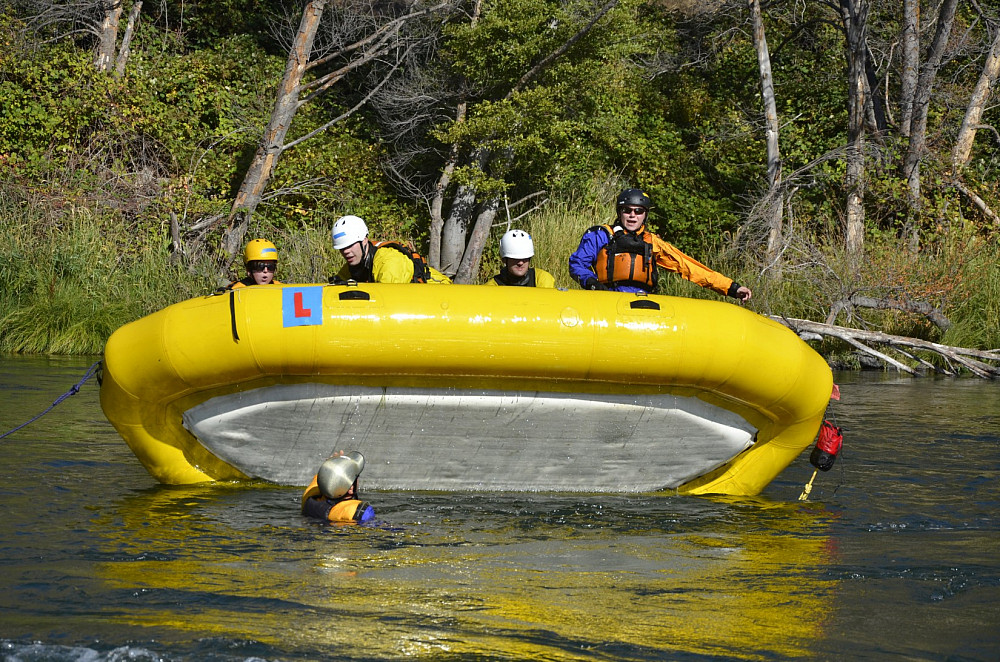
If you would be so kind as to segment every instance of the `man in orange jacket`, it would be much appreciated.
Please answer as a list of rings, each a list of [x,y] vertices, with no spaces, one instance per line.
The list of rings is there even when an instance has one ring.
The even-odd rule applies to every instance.
[[[743,302],[750,301],[752,291],[688,256],[647,229],[646,222],[651,204],[650,198],[640,189],[631,188],[621,191],[616,202],[616,222],[614,226],[606,225],[592,227],[585,232],[578,248],[569,258],[569,271],[584,289],[639,293],[655,291],[657,280],[657,266],[676,273],[687,280]]]

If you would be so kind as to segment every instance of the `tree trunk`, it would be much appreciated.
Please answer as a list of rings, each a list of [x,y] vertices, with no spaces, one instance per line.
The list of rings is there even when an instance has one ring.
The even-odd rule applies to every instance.
[[[1000,71],[1000,29],[998,29],[990,51],[986,58],[981,75],[973,92],[954,147],[952,157],[953,172],[957,175],[969,161],[972,148],[985,104]]]
[[[107,9],[100,30],[99,42],[94,64],[98,71],[108,71],[115,57],[115,51],[120,17],[123,9],[122,0],[115,0]]]
[[[899,131],[900,135],[906,137],[910,135],[914,96],[919,72],[919,53],[920,43],[919,34],[920,12],[920,0],[903,0],[902,66],[900,85],[900,116]]]
[[[926,59],[922,67],[914,94],[910,134],[910,141],[904,161],[904,174],[907,181],[909,214],[910,248],[915,253],[919,246],[919,226],[921,207],[921,185],[920,164],[926,149],[926,132],[929,103],[937,73],[940,67],[953,23],[958,0],[944,0],[939,13],[936,32]]]
[[[115,69],[115,78],[121,78],[124,73],[130,53],[130,45],[135,32],[141,9],[143,4],[142,0],[137,0],[132,7],[127,21],[127,25],[116,60]]]
[[[450,267],[445,267],[443,254],[444,232],[446,222],[444,216],[444,200],[453,174],[461,154],[457,143],[451,146],[449,154],[436,184],[430,207],[430,217],[428,261],[431,266],[445,273],[458,264],[457,259]],[[465,120],[469,104],[464,99],[457,104],[455,116],[455,124],[462,124]],[[481,15],[482,0],[475,0],[470,20],[470,27],[475,29]],[[461,238],[464,244],[464,231]],[[467,217],[464,224],[468,223]],[[454,257],[450,255],[449,260]]]
[[[867,49],[866,45],[867,19],[869,8],[868,0],[840,0],[841,13],[847,41],[848,75],[848,98],[849,120],[845,186],[847,190],[845,220],[845,242],[848,255],[856,267],[860,266],[864,248],[864,230],[865,212],[864,208],[865,166],[864,125],[866,79],[865,66]]]
[[[862,330],[799,319],[774,316],[770,316],[771,319],[784,325],[806,339],[818,339],[823,336],[840,339],[868,355],[872,356],[900,370],[916,376],[916,370],[900,361],[861,342],[888,347],[926,369],[951,375],[958,374],[959,369],[953,367],[952,362],[984,379],[1000,379],[1000,352],[948,346],[920,339],[886,334],[878,331]],[[947,368],[941,368],[916,355],[914,351],[928,352],[944,357]]]
[[[444,240],[443,234],[446,223],[444,217],[444,200],[460,155],[459,145],[455,143],[450,146],[449,154],[436,183],[430,207],[430,220],[428,261],[431,266],[447,274],[447,270],[443,266],[443,258],[442,253]],[[467,102],[459,102],[456,112],[456,123],[464,122],[467,110]]]
[[[443,273],[450,274],[456,273],[460,266],[465,249],[469,225],[476,206],[477,189],[473,186],[464,184],[459,186],[452,199],[449,216],[444,222],[441,235],[440,269]]]
[[[866,48],[866,79],[867,83],[866,96],[866,119],[872,132],[881,144],[888,130],[888,123],[885,106],[879,92],[879,81],[874,65],[874,58],[870,50]]]
[[[316,34],[327,0],[310,0],[305,6],[295,39],[291,48],[270,120],[232,206],[227,229],[223,234],[222,249],[223,266],[228,267],[242,244],[249,222],[273,173],[279,157],[284,148],[284,140],[298,106],[302,77],[307,68]]]
[[[782,195],[780,190],[782,167],[779,146],[779,128],[768,45],[766,39],[759,0],[749,0],[749,7],[753,28],[753,38],[757,55],[766,128],[767,167],[768,181],[768,196],[770,203],[767,210],[768,220],[767,263],[775,266],[776,273],[780,273],[777,264],[781,248],[783,212]]]
[[[495,196],[483,205],[478,216],[472,232],[468,239],[467,246],[458,270],[455,275],[454,282],[461,284],[468,284],[475,283],[478,278],[481,256],[498,209],[500,198]]]
[[[479,191],[475,185],[467,184],[459,187],[454,196],[449,217],[443,224],[441,238],[440,270],[447,274],[456,268],[456,282],[468,282],[478,274],[479,262],[489,229],[488,223],[482,230],[481,221],[488,216],[492,221],[499,203],[499,199],[491,199],[483,204],[470,241],[468,228]],[[594,16],[570,38],[530,68],[506,94],[503,101],[508,101],[519,91],[523,90],[547,68],[594,28],[598,21],[616,6],[619,0],[607,0]],[[484,172],[494,156],[489,149],[477,146],[469,161],[475,163],[480,171]],[[511,159],[510,153],[496,158]],[[471,245],[466,246],[467,239]]]

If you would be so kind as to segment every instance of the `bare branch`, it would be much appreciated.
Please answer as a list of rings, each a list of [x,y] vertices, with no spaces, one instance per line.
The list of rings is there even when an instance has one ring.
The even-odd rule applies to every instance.
[[[387,53],[390,48],[386,43],[397,33],[393,32],[388,34],[378,43],[377,48],[350,62],[339,69],[301,86],[302,90],[313,90],[310,94],[300,100],[298,106],[300,107],[321,94],[352,71],[369,63]]]
[[[405,59],[405,55],[416,46],[410,43],[404,56],[400,58],[384,76],[380,82],[360,101],[347,111],[319,127],[295,140],[288,142],[281,147],[280,151],[283,152],[308,139],[323,132],[335,124],[347,118],[364,106],[388,81]]]
[[[399,17],[387,23],[367,37],[335,52],[323,56],[308,63],[306,69],[312,69],[376,42],[383,43],[392,33],[397,32],[407,21],[451,8],[451,2],[442,2],[431,7],[421,10],[415,11]]]
[[[926,302],[922,301],[883,299],[856,294],[852,295],[846,299],[835,302],[831,307],[831,312],[827,319],[827,324],[832,324],[841,310],[858,307],[882,310],[896,310],[923,315],[944,332],[953,324],[939,309]]]
[[[996,225],[1000,226],[1000,217],[989,206],[983,199],[957,179],[950,183],[961,193],[968,198],[979,211]]]
[[[991,379],[1000,378],[1000,350],[980,350],[950,346],[914,338],[892,335],[874,331],[868,331],[798,319],[770,315],[770,318],[788,327],[799,334],[815,334],[839,339],[880,360],[910,374],[918,374],[915,370],[864,344],[861,341],[893,348],[903,348],[928,352],[939,355],[949,362],[958,363],[979,377]]]

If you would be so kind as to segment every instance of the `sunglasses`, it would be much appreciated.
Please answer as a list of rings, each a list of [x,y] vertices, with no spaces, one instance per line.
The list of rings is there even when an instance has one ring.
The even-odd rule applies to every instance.
[[[642,207],[623,207],[621,211],[624,214],[645,215],[648,209]]]
[[[276,262],[272,261],[254,261],[249,263],[248,268],[253,272],[258,272],[269,271],[273,273],[276,271]]]

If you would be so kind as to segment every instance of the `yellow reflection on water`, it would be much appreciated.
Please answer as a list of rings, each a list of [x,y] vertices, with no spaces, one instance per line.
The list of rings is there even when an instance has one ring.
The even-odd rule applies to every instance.
[[[623,533],[621,528],[546,522],[531,527],[493,513],[490,522],[450,522],[439,517],[397,529],[321,528],[296,516],[245,520],[225,506],[241,503],[239,492],[159,490],[130,499],[115,514],[125,525],[106,531],[108,543],[123,552],[120,560],[103,564],[102,575],[111,588],[133,590],[138,605],[117,616],[128,624],[188,631],[192,637],[211,636],[256,640],[281,649],[363,650],[373,657],[431,657],[442,654],[497,656],[528,660],[568,660],[596,656],[654,658],[673,652],[755,659],[807,655],[819,636],[834,584],[823,576],[827,557],[821,510],[811,505],[760,505],[766,516],[758,518],[754,507],[742,507],[737,519],[675,532],[642,521]],[[143,521],[142,512],[160,513],[159,531]]]

